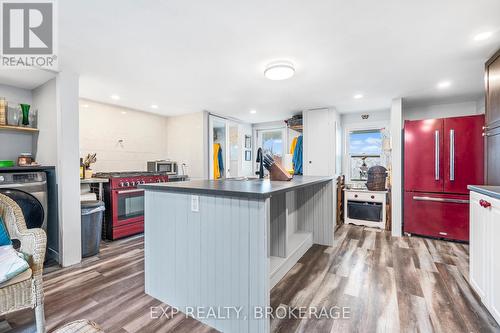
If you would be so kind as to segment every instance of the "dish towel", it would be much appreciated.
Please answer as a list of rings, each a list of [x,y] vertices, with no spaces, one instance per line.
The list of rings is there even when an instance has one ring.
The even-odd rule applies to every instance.
[[[294,151],[292,160],[294,169],[294,174],[298,175],[302,175],[303,171],[303,137],[301,134],[297,139],[296,145]]]

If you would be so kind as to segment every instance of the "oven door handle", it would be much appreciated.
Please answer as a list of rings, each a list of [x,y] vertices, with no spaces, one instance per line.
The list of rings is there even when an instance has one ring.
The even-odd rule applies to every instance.
[[[132,189],[128,190],[123,190],[117,191],[118,194],[122,194],[135,193],[144,192],[144,189]]]
[[[469,204],[469,200],[457,199],[442,198],[438,198],[423,196],[413,196],[413,200],[420,201],[430,201],[439,202],[452,203]]]

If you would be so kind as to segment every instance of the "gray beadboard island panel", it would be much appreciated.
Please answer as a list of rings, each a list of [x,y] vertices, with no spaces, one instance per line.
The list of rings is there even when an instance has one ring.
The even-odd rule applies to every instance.
[[[181,191],[170,191],[166,188],[145,187],[145,277],[146,293],[182,311],[194,308],[205,309],[235,307],[242,308],[240,318],[233,317],[225,319],[192,315],[197,319],[223,332],[270,332],[270,318],[255,316],[255,308],[263,309],[270,306],[270,291],[297,262],[314,243],[332,246],[335,210],[333,180],[321,181],[314,181],[294,187],[287,187],[286,191],[273,191],[272,195],[256,197],[252,195],[229,196],[227,192],[213,191],[188,193]],[[193,200],[199,203],[197,212]]]
[[[269,322],[266,318],[258,319],[253,314],[255,307],[269,307],[269,259],[267,253],[267,225],[258,221],[269,221],[268,199],[264,200],[199,195],[199,212],[191,212],[191,195],[187,194],[158,191],[145,191],[145,285],[146,293],[184,312],[189,307],[205,309],[221,307],[242,307],[242,318],[219,319],[209,318],[196,318],[222,332],[269,332]]]

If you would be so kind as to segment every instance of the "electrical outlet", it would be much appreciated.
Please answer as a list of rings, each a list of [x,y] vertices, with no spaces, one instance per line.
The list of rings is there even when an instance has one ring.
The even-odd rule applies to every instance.
[[[199,196],[195,195],[191,195],[191,211],[194,212],[199,212]]]

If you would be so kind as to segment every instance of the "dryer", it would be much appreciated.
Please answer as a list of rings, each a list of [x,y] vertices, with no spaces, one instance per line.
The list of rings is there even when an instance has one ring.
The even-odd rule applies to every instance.
[[[20,207],[23,213],[28,228],[41,228],[47,231],[47,180],[45,172],[13,172],[11,173],[0,173],[0,192],[14,200]]]

